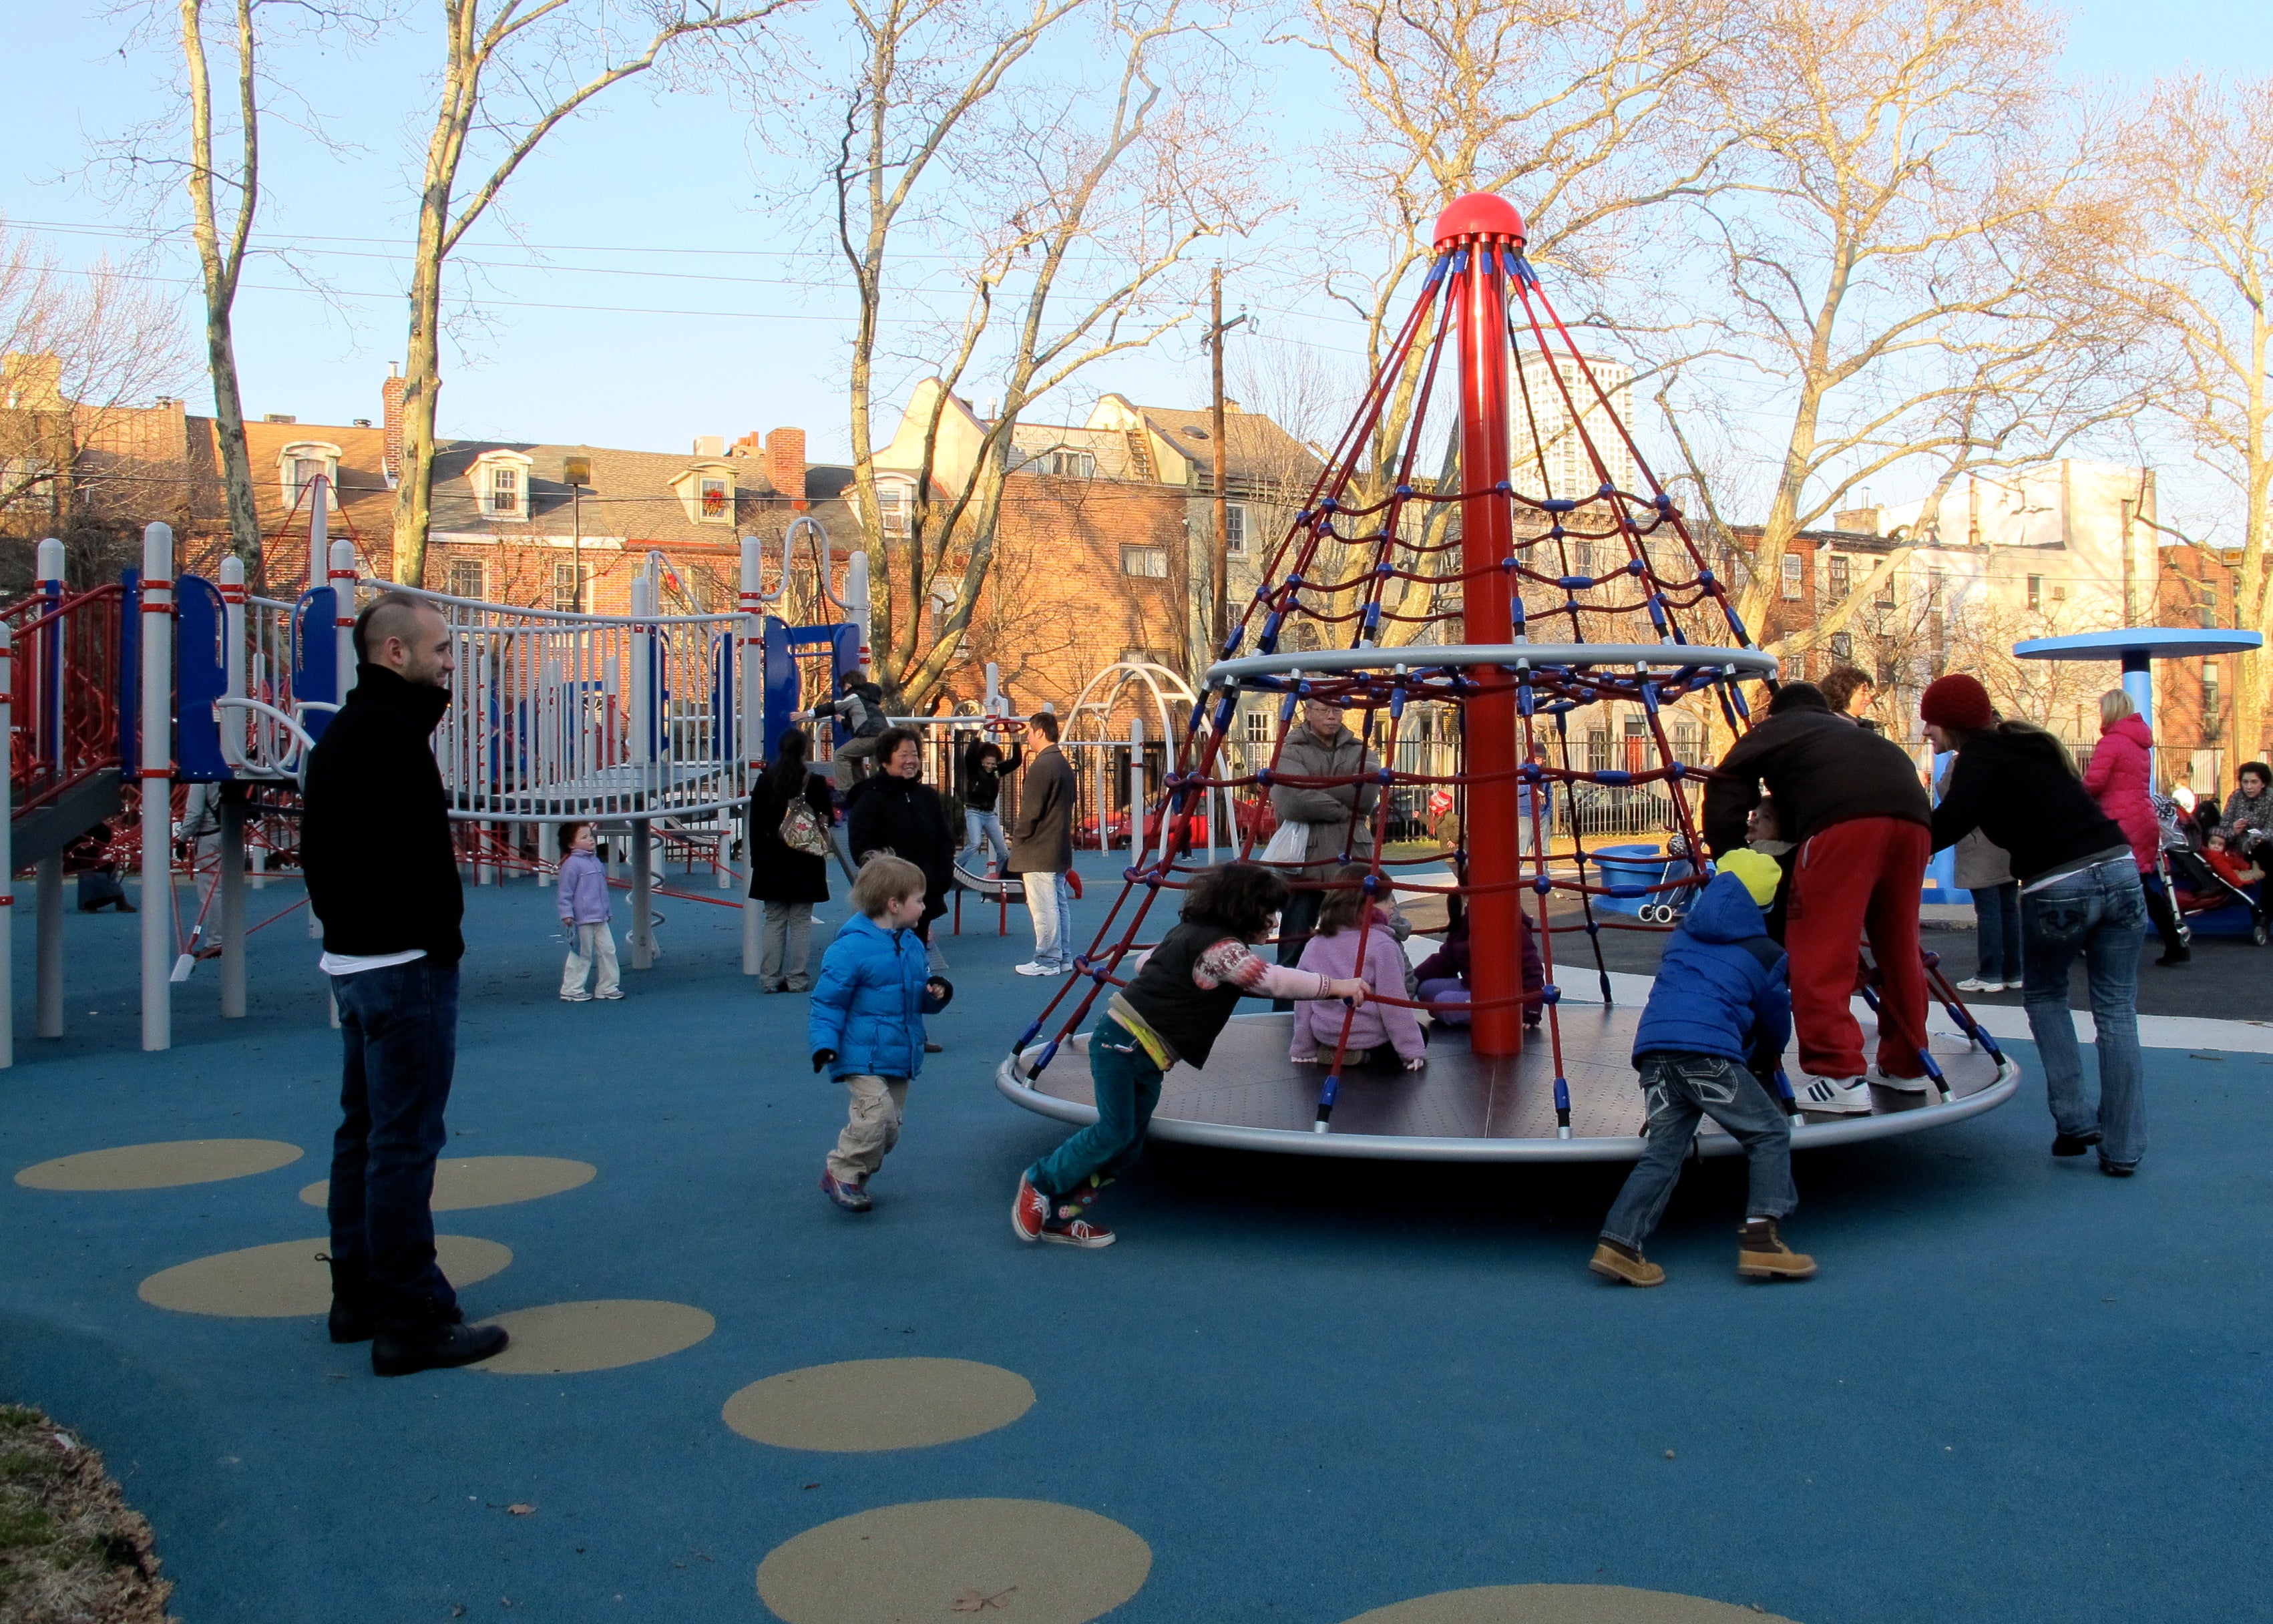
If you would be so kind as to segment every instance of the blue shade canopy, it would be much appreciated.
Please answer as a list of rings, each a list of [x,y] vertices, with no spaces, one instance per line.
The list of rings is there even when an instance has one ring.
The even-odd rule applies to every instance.
[[[2257,649],[2264,641],[2258,633],[2217,628],[2208,629],[2164,627],[2124,628],[2019,642],[2013,650],[2019,658],[2053,660],[2117,660],[2147,658],[2196,658]]]

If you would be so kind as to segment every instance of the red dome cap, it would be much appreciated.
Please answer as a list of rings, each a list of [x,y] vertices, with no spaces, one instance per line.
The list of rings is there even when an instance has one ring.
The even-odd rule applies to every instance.
[[[1495,194],[1476,192],[1457,199],[1439,214],[1435,227],[1434,245],[1440,250],[1461,240],[1485,237],[1512,238],[1520,244],[1527,236],[1522,217],[1512,205]]]

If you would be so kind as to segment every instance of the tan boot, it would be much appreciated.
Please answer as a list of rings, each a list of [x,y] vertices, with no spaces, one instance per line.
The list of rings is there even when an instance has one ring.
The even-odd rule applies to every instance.
[[[1791,1251],[1781,1239],[1774,1219],[1756,1218],[1748,1220],[1740,1230],[1739,1275],[1747,1280],[1803,1280],[1813,1276],[1817,1267],[1812,1257]]]
[[[1665,1274],[1662,1267],[1648,1261],[1639,1254],[1606,1240],[1599,1243],[1588,1266],[1591,1271],[1607,1279],[1634,1287],[1654,1287],[1663,1283]]]

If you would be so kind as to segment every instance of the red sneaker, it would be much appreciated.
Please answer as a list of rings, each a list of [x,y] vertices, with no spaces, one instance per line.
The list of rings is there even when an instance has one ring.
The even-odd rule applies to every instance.
[[[1031,1243],[1039,1238],[1050,1216],[1050,1199],[1033,1186],[1029,1180],[1022,1176],[1011,1214],[1014,1230],[1021,1240]]]
[[[1053,1220],[1044,1224],[1038,1237],[1042,1240],[1090,1249],[1101,1248],[1113,1244],[1117,1237],[1110,1229],[1082,1219],[1068,1221]]]

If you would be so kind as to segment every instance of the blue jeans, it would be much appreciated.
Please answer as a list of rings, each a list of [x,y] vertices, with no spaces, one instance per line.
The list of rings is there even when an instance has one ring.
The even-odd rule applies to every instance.
[[[460,979],[457,966],[437,966],[431,958],[331,979],[343,1037],[342,1123],[335,1133],[328,1197],[331,1255],[346,1277],[367,1279],[374,1314],[381,1320],[447,1316],[456,1309],[455,1293],[436,1264],[431,1203],[436,1160],[447,1138],[443,1116],[453,1081]]]
[[[2009,882],[2001,885],[1973,889],[1971,895],[1977,927],[1977,978],[2015,984],[2022,981],[2022,936],[2018,882]]]
[[[981,843],[983,839],[993,853],[1000,871],[1008,871],[1009,853],[1000,816],[997,812],[978,810],[965,808],[966,846],[971,862],[981,862]]]
[[[2147,1142],[2136,1017],[2137,966],[2147,915],[2136,870],[2127,855],[2061,879],[2021,898],[2024,923],[2025,1008],[2044,1067],[2051,1111],[2059,1132],[2081,1137],[2099,1132],[2102,1159],[2126,1166],[2139,1160]],[[2096,1038],[2100,1094],[2096,1113],[2084,1099],[2081,1052],[2067,1005],[2070,968],[2079,952],[2084,957]]]
[[[1163,1072],[1143,1046],[1116,1021],[1108,1018],[1099,1022],[1090,1039],[1091,1068],[1099,1121],[1076,1132],[1028,1169],[1024,1177],[1042,1193],[1054,1199],[1072,1192],[1093,1176],[1101,1183],[1132,1166],[1139,1158],[1148,1124],[1160,1096]]]
[[[1743,1146],[1749,1158],[1748,1216],[1782,1218],[1796,1208],[1797,1200],[1790,1173],[1789,1119],[1745,1066],[1722,1056],[1656,1050],[1636,1058],[1648,1108],[1647,1148],[1617,1198],[1601,1234],[1639,1252],[1661,1219],[1702,1116],[1709,1116]]]
[[[1035,934],[1036,944],[1032,962],[1050,968],[1071,969],[1075,954],[1070,935],[1071,891],[1065,872],[1025,872],[1020,878]]]

